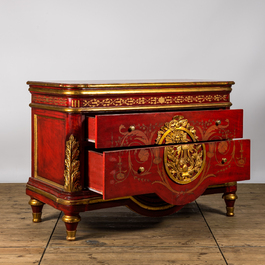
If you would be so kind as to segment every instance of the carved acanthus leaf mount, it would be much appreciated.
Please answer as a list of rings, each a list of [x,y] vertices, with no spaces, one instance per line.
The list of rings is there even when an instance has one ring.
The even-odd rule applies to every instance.
[[[75,139],[73,135],[72,134],[67,142],[66,140],[66,146],[65,155],[66,153],[65,166],[64,176],[65,182],[64,187],[65,191],[70,192],[74,192],[82,190],[82,186],[80,184],[80,173],[79,169],[80,165],[80,161],[78,160],[79,154],[79,142]]]

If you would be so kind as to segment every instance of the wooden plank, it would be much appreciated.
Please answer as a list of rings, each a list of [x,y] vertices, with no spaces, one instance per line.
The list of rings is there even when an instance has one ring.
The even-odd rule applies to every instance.
[[[52,262],[56,262],[56,264],[84,264],[85,261],[88,264],[113,264],[117,265],[122,264],[159,264],[157,265],[166,264],[188,264],[203,264],[224,265],[225,263],[220,253],[216,248],[212,249],[208,248],[207,250],[201,248],[189,249],[182,248],[177,251],[173,252],[172,249],[168,252],[162,249],[157,250],[157,252],[146,250],[147,252],[142,251],[140,252],[135,251],[131,253],[126,252],[122,252],[117,253],[110,250],[106,253],[91,252],[86,252],[86,250],[79,252],[75,252],[75,255],[68,252],[63,254],[53,253],[47,253],[42,261],[42,265],[49,264]],[[63,259],[64,263],[61,263]]]
[[[187,205],[178,212],[170,216],[151,218],[141,216],[124,207],[119,207],[81,213],[82,220],[79,224],[77,231],[77,240],[72,242],[65,240],[66,235],[64,223],[60,220],[56,228],[40,265],[54,264],[61,265],[98,264],[102,263],[115,265],[124,264],[197,264],[226,265],[211,233],[212,232],[229,264],[241,265],[262,264],[265,259],[265,226],[264,222],[265,214],[265,193],[265,184],[243,184],[238,186],[238,192],[239,198],[236,203],[235,216],[231,218],[225,216],[225,204],[220,194],[211,195],[200,197],[197,201],[199,206],[203,213],[203,217],[195,202]],[[0,197],[3,207],[1,207],[0,239],[0,264],[38,264],[42,254],[57,220],[59,212],[51,207],[45,205],[43,211],[44,222],[33,224],[31,220],[31,210],[28,204],[29,197],[25,195],[25,184],[0,184]]]
[[[38,264],[59,216],[60,212],[47,205],[44,206],[43,213],[43,222],[39,223],[32,223],[32,213],[31,208],[28,202],[30,198],[25,193],[26,184],[20,183],[14,183],[10,184],[6,183],[1,183],[0,186],[1,214],[0,231],[0,264]]]
[[[239,183],[238,186],[238,192],[241,194],[265,194],[265,184],[261,183],[249,183],[243,182],[245,183]]]
[[[221,247],[265,247],[265,222],[264,224],[265,216],[265,194],[263,193],[265,186],[264,184],[251,184],[249,187],[248,184],[239,184],[237,193],[238,197],[235,204],[235,217],[225,217],[225,204],[221,198],[221,195],[216,195],[204,196],[197,199],[197,201],[208,224],[214,236]],[[216,203],[212,204],[212,199]],[[264,261],[265,259],[265,251],[264,253]]]
[[[224,247],[226,248],[221,248],[223,253],[225,256],[228,263],[228,264],[239,265],[255,265],[260,264],[260,265],[265,263],[265,247],[254,247],[256,248],[250,247],[230,247],[228,248]]]
[[[44,249],[42,248],[31,247],[25,246],[27,247],[1,247],[0,250],[0,264],[7,264],[5,265],[12,264],[38,264],[41,257]]]

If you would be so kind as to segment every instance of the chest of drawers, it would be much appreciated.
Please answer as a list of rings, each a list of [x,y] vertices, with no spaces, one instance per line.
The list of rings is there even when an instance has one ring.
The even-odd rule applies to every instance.
[[[30,203],[33,213],[33,222],[40,222],[43,204],[48,204],[64,212],[63,220],[66,226],[68,240],[75,240],[77,224],[80,220],[80,212],[109,207],[125,205],[142,215],[157,216],[172,214],[204,194],[223,193],[228,216],[233,216],[237,181],[248,180],[250,176],[250,141],[241,139],[243,135],[243,110],[231,110],[230,93],[233,82],[191,81],[171,80],[155,81],[67,82],[28,82],[32,100],[30,105],[32,109],[32,174],[27,184],[26,192],[30,197]]]

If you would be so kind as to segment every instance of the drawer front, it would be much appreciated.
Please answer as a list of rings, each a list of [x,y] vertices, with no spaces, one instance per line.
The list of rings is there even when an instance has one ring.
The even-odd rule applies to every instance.
[[[203,143],[195,143],[172,145],[147,148],[140,148],[127,150],[109,151],[101,153],[92,151],[88,151],[88,181],[90,189],[103,195],[103,199],[111,199],[120,197],[152,193],[156,193],[160,197],[169,204],[182,205],[186,204],[194,200],[202,194],[209,185],[221,184],[234,181],[247,180],[250,178],[250,140],[240,140],[232,141],[228,141],[218,141]]]
[[[112,148],[132,146],[138,146],[160,144],[171,144],[176,142],[180,143],[190,141],[190,142],[242,138],[243,110],[211,110],[207,111],[192,111],[170,112],[147,113],[100,115],[93,117],[88,117],[88,141],[95,142],[95,148]]]

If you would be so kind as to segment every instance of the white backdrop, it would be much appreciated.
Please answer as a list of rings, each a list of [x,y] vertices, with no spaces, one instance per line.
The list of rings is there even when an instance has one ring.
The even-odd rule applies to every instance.
[[[1,81],[0,182],[27,182],[30,172],[30,110],[28,106],[30,99],[26,80],[55,80],[154,79],[205,79],[229,81],[236,81],[231,96],[232,108],[244,108],[244,137],[252,140],[252,183],[265,183],[265,163],[263,155],[265,148],[264,136],[265,130],[265,87],[264,83],[265,71],[265,1],[260,0],[215,0],[188,0],[184,1],[176,0],[80,0],[76,1],[56,0],[0,0],[0,71]]]

